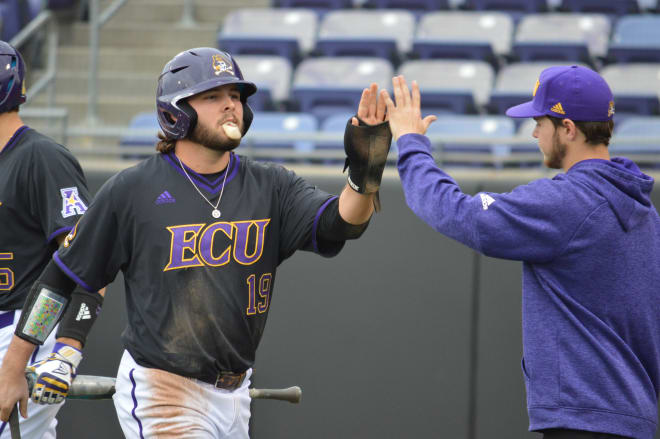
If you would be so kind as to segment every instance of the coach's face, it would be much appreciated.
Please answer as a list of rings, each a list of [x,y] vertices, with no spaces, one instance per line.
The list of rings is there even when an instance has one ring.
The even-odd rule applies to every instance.
[[[536,125],[532,135],[538,140],[538,145],[544,157],[544,163],[548,168],[555,169],[561,169],[565,157],[567,152],[567,146],[560,140],[558,131],[552,121],[547,117],[535,117]]]
[[[222,128],[225,123],[234,123],[242,133],[243,129],[243,107],[238,86],[227,84],[207,91],[191,97],[188,102],[198,114],[197,123],[189,139],[208,148],[220,151],[231,151],[240,144],[240,139],[230,139]]]

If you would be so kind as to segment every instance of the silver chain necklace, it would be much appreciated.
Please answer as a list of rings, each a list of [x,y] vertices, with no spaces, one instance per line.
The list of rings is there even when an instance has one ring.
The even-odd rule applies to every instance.
[[[187,172],[181,161],[179,157],[175,155],[182,169],[189,180],[193,186],[196,190],[202,197],[213,209],[211,213],[214,218],[220,218],[221,213],[218,207],[222,198],[229,168],[229,166],[231,163],[231,155],[226,169],[225,170],[225,174],[219,198],[216,204],[217,205],[213,205],[205,195],[201,191],[193,181]]]

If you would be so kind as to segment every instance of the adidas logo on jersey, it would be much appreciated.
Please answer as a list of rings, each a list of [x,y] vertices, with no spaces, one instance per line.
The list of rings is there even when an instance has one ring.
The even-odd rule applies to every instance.
[[[82,303],[76,318],[76,321],[91,319],[91,315],[88,306],[84,303]]]
[[[495,198],[494,200],[490,195],[486,194],[480,194],[483,210],[488,210],[488,207],[495,202]]]
[[[159,205],[171,203],[175,203],[176,202],[175,198],[170,195],[168,191],[163,191],[165,192],[161,193],[155,201],[155,204]]]

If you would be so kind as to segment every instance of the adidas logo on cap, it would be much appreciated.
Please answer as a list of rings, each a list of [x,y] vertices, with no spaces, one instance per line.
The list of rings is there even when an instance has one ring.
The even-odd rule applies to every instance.
[[[559,102],[553,106],[550,110],[556,113],[564,115],[566,114],[560,102]]]

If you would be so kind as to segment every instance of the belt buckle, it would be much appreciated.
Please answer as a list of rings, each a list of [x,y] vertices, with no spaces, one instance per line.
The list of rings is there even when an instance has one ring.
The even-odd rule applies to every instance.
[[[239,387],[242,383],[246,373],[237,374],[228,372],[218,374],[215,385],[216,388],[224,389],[229,390],[234,390]]]

